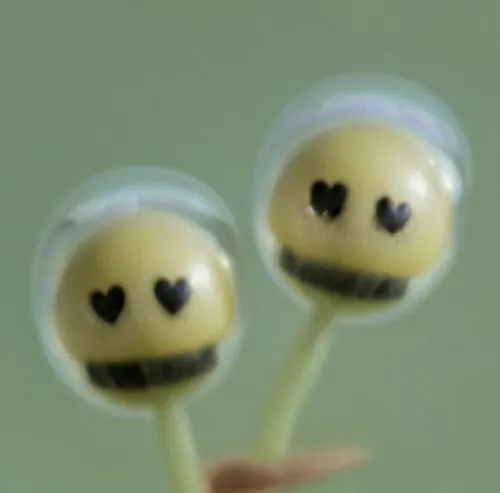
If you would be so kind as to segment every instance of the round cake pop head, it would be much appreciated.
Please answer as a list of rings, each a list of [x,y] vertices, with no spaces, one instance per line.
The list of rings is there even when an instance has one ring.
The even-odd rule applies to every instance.
[[[294,283],[313,293],[326,295],[335,303],[395,303],[405,297],[409,282],[433,270],[441,261],[449,245],[453,223],[453,199],[433,161],[436,157],[426,144],[401,129],[379,123],[351,123],[324,131],[305,145],[290,158],[271,195],[269,209],[270,230],[280,248],[279,259],[281,268]]]
[[[144,211],[107,221],[76,250],[64,267],[55,299],[54,314],[57,337],[70,358],[80,364],[90,386],[100,393],[118,401],[147,402],[157,398],[158,393],[175,393],[190,391],[217,367],[217,346],[234,326],[236,314],[234,288],[226,257],[212,238],[197,225],[177,215],[162,211]]]

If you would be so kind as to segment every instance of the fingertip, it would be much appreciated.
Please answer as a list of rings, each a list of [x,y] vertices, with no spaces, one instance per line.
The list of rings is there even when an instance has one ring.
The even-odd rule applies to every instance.
[[[365,463],[370,459],[371,455],[367,449],[355,446],[348,446],[340,447],[328,447],[297,454],[286,460],[284,465],[291,482],[299,482],[315,480],[344,470],[360,466]]]
[[[325,456],[325,460],[329,462],[334,470],[339,470],[359,466],[369,461],[372,456],[371,452],[365,448],[352,446],[334,449],[333,449]]]

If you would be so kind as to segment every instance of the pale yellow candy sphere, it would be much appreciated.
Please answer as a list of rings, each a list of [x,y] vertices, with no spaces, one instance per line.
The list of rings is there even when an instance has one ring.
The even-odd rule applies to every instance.
[[[278,246],[282,271],[296,287],[305,292],[307,296],[329,301],[340,309],[362,309],[396,303],[405,297],[408,285],[412,280],[433,270],[443,259],[451,241],[453,224],[453,197],[444,185],[434,162],[435,155],[425,143],[403,130],[386,124],[357,122],[327,129],[301,147],[286,163],[270,194],[268,213],[269,229]]]
[[[147,404],[161,394],[175,394],[191,391],[217,367],[217,346],[235,325],[236,311],[235,289],[227,258],[211,236],[189,220],[164,211],[143,211],[109,220],[87,239],[72,255],[62,273],[54,302],[54,317],[57,336],[68,355],[82,365],[90,386],[110,399]]]

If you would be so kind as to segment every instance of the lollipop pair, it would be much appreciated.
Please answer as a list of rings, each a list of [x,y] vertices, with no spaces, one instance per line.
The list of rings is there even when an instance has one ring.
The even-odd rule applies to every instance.
[[[453,256],[457,226],[457,211],[466,177],[467,152],[465,141],[451,115],[430,97],[410,85],[380,77],[338,78],[300,98],[279,118],[260,156],[255,214],[260,249],[272,275],[296,299],[307,302],[311,315],[271,397],[253,452],[257,460],[273,461],[286,455],[298,411],[326,355],[332,330],[327,330],[335,316],[340,322],[372,320],[374,314],[390,315],[418,300],[445,272]],[[169,476],[176,493],[199,493],[203,490],[195,444],[183,406],[185,398],[208,386],[230,363],[240,338],[242,305],[237,232],[230,210],[215,192],[191,178],[167,169],[139,167],[105,173],[81,187],[56,211],[40,243],[35,266],[33,297],[37,324],[54,369],[79,393],[99,404],[136,413],[155,413]]]

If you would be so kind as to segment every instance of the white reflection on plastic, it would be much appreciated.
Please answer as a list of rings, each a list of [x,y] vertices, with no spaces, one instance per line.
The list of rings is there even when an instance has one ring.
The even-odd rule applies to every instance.
[[[240,292],[242,286],[238,266],[238,253],[239,249],[236,224],[230,210],[215,191],[192,177],[171,169],[152,166],[130,166],[98,174],[72,192],[53,213],[44,227],[36,250],[32,273],[32,304],[35,322],[43,344],[43,348],[53,369],[69,387],[87,400],[121,415],[150,415],[150,409],[132,409],[109,402],[92,391],[82,372],[82,368],[67,355],[56,336],[52,311],[58,282],[71,255],[101,224],[113,216],[119,216],[150,209],[163,210],[182,216],[198,225],[214,237],[220,246],[223,258],[233,275],[238,306],[236,325],[218,346],[218,366],[214,374],[204,382],[200,389],[193,393],[197,397],[210,389],[231,366],[240,344],[243,320]]]
[[[277,266],[278,245],[270,231],[267,216],[269,201],[274,186],[292,156],[306,144],[326,130],[356,122],[368,122],[385,124],[403,129],[427,145],[429,153],[429,163],[435,166],[444,188],[449,191],[455,205],[454,239],[443,259],[434,271],[412,281],[404,300],[388,310],[363,316],[347,315],[342,317],[342,323],[376,323],[397,316],[420,300],[429,290],[443,279],[453,261],[462,226],[461,204],[471,182],[469,147],[463,131],[451,111],[424,88],[406,80],[380,74],[352,74],[332,78],[307,91],[286,107],[275,121],[264,141],[257,160],[254,185],[254,221],[258,246],[262,258],[275,282],[300,305],[308,309],[311,305],[288,284]]]

